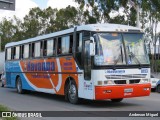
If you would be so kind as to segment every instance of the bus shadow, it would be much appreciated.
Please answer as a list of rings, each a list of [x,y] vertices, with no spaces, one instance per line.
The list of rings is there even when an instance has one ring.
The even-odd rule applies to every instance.
[[[125,101],[124,101],[117,103],[113,102],[109,100],[94,100],[80,99],[78,104],[75,105],[70,103],[69,102],[65,100],[64,96],[60,95],[57,95],[45,93],[39,92],[30,91],[26,93],[24,93],[25,96],[29,96],[36,97],[48,100],[59,102],[63,104],[65,103],[66,105],[70,104],[68,105],[79,106],[77,105],[89,108],[117,108],[124,107],[141,106],[141,105],[133,103],[129,103]],[[14,91],[13,89],[11,90],[7,90],[10,92],[15,93],[13,94],[18,94],[15,89]],[[113,110],[115,109],[111,109]]]
[[[125,101],[119,102],[115,103],[117,102],[113,102],[110,100],[87,100],[81,99],[80,104],[79,102],[80,105],[92,108],[115,108],[125,107],[140,106],[139,104],[129,103]],[[113,110],[115,109],[111,109]]]
[[[20,95],[23,95],[33,97],[46,99],[47,100],[56,100],[60,102],[65,102],[64,96],[60,95],[51,94],[47,93],[40,92],[30,91],[24,91],[26,92]],[[11,90],[13,91],[9,91],[15,94],[18,94],[16,90]]]

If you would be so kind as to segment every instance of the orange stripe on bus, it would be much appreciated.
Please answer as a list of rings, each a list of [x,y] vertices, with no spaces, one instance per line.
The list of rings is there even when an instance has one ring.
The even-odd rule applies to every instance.
[[[29,81],[35,86],[38,88],[55,89],[55,90],[57,93],[58,94],[64,95],[64,88],[65,82],[68,77],[72,77],[74,79],[78,87],[78,74],[74,74],[72,73],[77,73],[75,61],[73,57],[62,57],[60,58],[59,59],[61,68],[61,72],[59,70],[58,72],[58,66],[56,60],[56,58],[45,59],[33,60],[24,60],[20,62],[20,64],[24,73]],[[58,74],[54,74],[54,72],[57,73],[59,73],[59,71],[62,76],[62,83],[59,91],[56,91],[56,86],[57,86],[59,81],[59,77]],[[49,68],[44,68],[45,65],[46,67],[46,63],[50,63],[54,63],[54,68],[52,67],[53,65],[48,67]],[[54,86],[54,88],[52,85],[53,82]],[[41,65],[39,66],[37,68],[37,65]],[[47,70],[49,70],[48,72],[47,74]],[[66,74],[61,74],[62,73],[64,73]],[[50,65],[52,64],[48,64]],[[52,73],[53,71],[53,75]],[[42,71],[39,71],[40,70]],[[52,83],[51,82],[52,80]]]

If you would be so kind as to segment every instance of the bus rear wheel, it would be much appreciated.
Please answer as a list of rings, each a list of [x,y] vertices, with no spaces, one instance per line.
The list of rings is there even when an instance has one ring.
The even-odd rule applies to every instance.
[[[112,102],[120,102],[124,99],[122,98],[118,98],[120,99],[111,99]]]
[[[18,77],[16,83],[16,87],[17,91],[19,94],[23,94],[24,92],[24,90],[22,88],[22,82],[20,77]]]
[[[78,92],[76,84],[74,80],[70,80],[68,85],[67,88],[67,95],[69,102],[73,104],[77,104],[78,102]]]

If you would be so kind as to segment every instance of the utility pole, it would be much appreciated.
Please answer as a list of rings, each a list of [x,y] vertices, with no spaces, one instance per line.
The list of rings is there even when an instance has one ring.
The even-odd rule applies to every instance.
[[[141,0],[136,0],[136,2],[132,0],[129,0],[131,6],[135,9],[137,13],[136,18],[136,27],[140,28],[140,8]]]
[[[137,13],[136,20],[136,25],[139,29],[140,27],[140,5],[137,1],[136,8]]]

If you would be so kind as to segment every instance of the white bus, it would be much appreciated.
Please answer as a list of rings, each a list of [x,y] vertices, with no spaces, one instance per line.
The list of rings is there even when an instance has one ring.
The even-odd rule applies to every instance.
[[[123,98],[127,98],[145,96],[149,96],[151,87],[150,83],[150,64],[146,49],[144,44],[143,31],[138,28],[130,26],[115,24],[90,24],[88,25],[84,25],[69,29],[53,33],[24,40],[17,42],[9,43],[5,46],[6,58],[5,64],[6,74],[6,86],[16,88],[18,93],[22,93],[29,90],[61,95],[65,95],[65,98],[74,104],[78,102],[78,98],[82,98],[94,100],[110,99],[115,102],[120,102]]]

